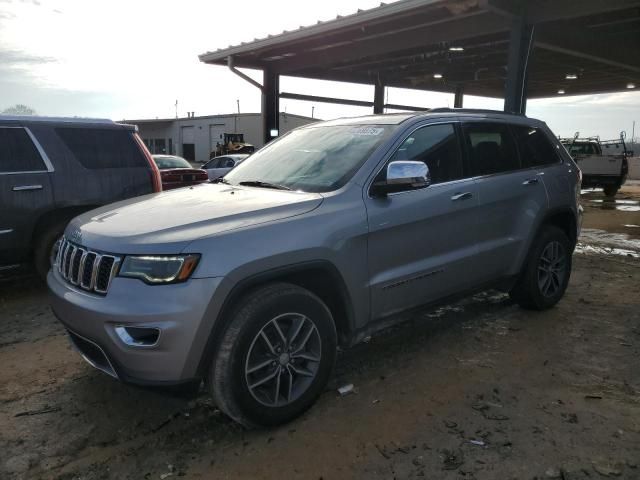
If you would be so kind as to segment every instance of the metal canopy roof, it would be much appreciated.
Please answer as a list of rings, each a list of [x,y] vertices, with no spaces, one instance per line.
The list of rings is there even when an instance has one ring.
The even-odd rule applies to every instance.
[[[626,90],[632,85],[640,87],[640,0],[413,0],[403,0],[333,20],[200,55],[200,61],[211,64],[226,65],[230,56],[237,67],[261,69],[282,75],[449,92],[463,86],[465,94],[499,97],[504,96],[511,28],[524,14],[525,22],[534,26],[534,42],[528,61],[527,98],[556,96],[561,89],[568,95],[600,93]],[[576,79],[568,79],[566,75],[577,75]]]

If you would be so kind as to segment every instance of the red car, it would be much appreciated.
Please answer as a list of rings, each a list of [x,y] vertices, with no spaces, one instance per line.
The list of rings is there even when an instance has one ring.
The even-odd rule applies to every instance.
[[[162,183],[162,190],[168,190],[198,184],[208,181],[208,175],[206,171],[201,169],[193,168],[188,161],[181,157],[169,155],[153,155],[153,159],[158,167]]]

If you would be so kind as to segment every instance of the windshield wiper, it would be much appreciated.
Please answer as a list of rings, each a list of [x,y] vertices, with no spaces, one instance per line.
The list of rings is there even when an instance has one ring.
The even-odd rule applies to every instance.
[[[281,190],[293,190],[287,186],[255,180],[253,181],[242,181],[238,183],[238,185],[247,186],[252,186],[256,187],[269,188]]]

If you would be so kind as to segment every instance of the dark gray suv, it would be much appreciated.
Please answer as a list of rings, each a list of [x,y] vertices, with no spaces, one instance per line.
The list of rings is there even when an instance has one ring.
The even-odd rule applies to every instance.
[[[50,257],[55,243],[60,237],[69,220],[79,214],[105,204],[157,191],[161,188],[158,171],[147,150],[137,136],[134,126],[117,124],[108,120],[100,120],[36,117],[16,117],[0,116],[0,269],[11,268],[31,259],[44,279],[50,267]]]
[[[551,307],[562,298],[571,274],[571,259],[581,223],[580,171],[544,123],[521,116],[482,111],[435,110],[428,113],[372,116],[317,123],[294,130],[254,154],[219,181],[118,203],[78,216],[68,226],[54,267],[48,277],[53,309],[69,332],[73,342],[87,361],[110,375],[128,382],[162,385],[205,379],[219,408],[246,426],[273,425],[288,421],[307,409],[324,389],[334,364],[337,346],[351,345],[394,321],[398,312],[492,287],[507,291],[522,307],[542,310]]]

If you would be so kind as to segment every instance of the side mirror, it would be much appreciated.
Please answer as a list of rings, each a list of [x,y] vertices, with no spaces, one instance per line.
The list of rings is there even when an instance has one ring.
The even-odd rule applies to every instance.
[[[386,172],[386,179],[378,182],[373,183],[371,190],[372,196],[384,196],[390,193],[419,189],[430,186],[430,178],[428,166],[424,162],[414,161],[393,161],[388,164]]]

